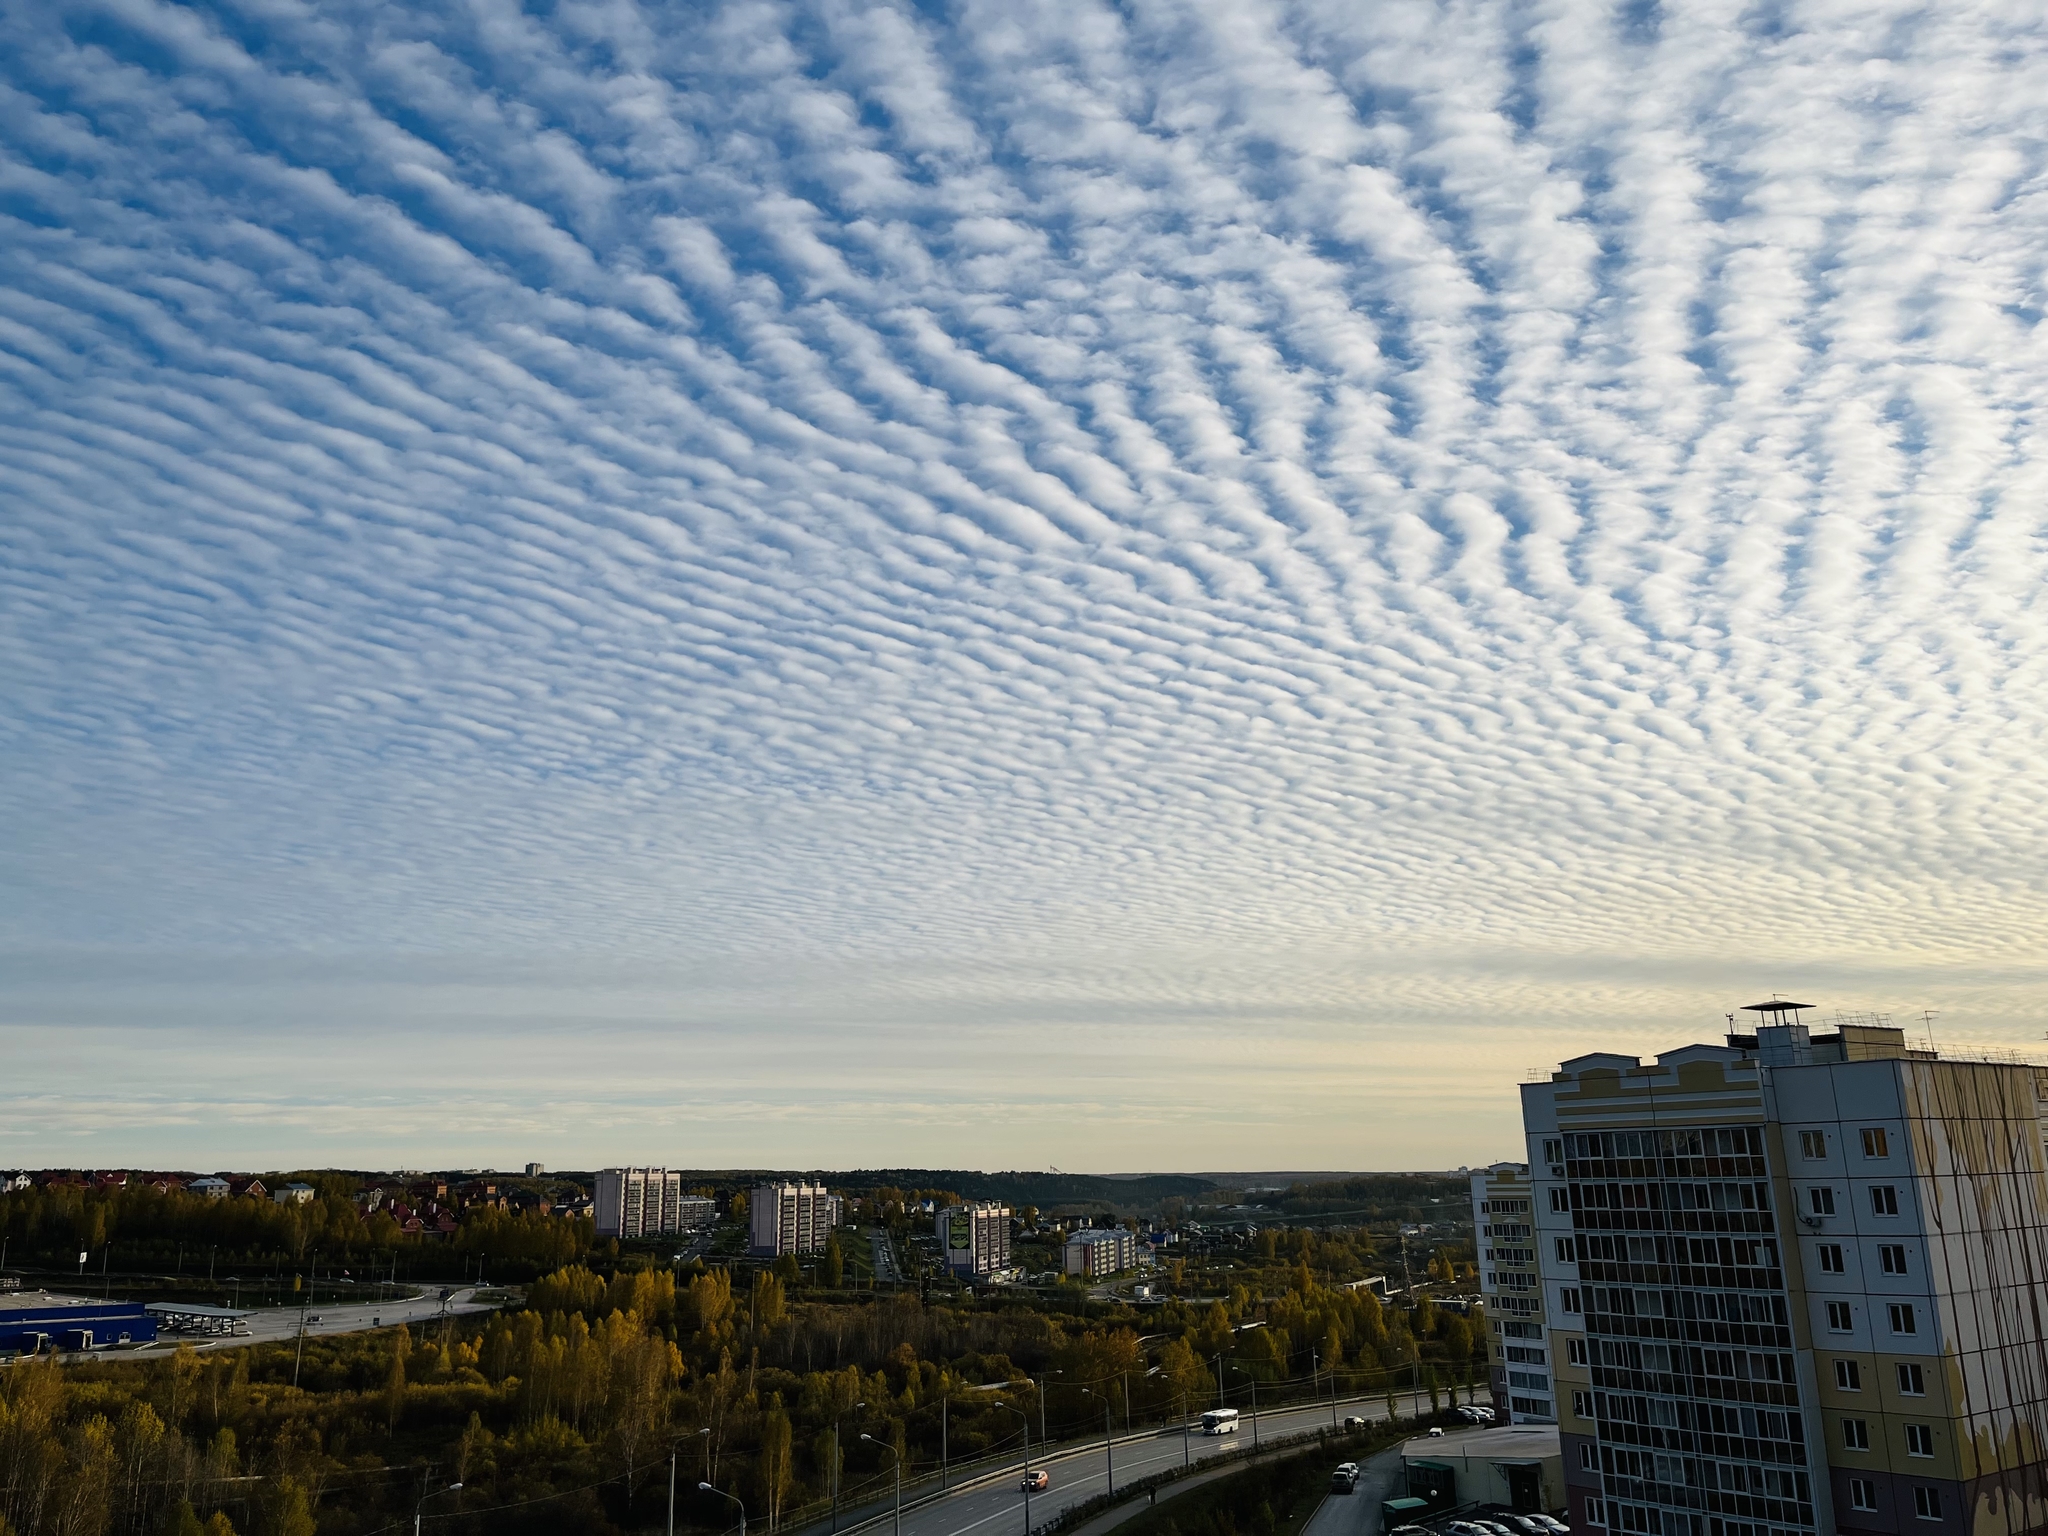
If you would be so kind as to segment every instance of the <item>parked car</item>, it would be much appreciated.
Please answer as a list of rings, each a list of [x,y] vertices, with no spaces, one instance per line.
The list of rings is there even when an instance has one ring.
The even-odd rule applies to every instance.
[[[1330,1484],[1330,1492],[1336,1494],[1349,1494],[1354,1493],[1360,1479],[1360,1469],[1353,1463],[1346,1462],[1333,1469]]]
[[[1530,1517],[1555,1536],[1570,1536],[1570,1528],[1567,1523],[1547,1514],[1538,1513]]]
[[[1441,1426],[1432,1426],[1427,1433],[1427,1437],[1432,1438],[1439,1438],[1443,1437],[1445,1432]]]
[[[1020,1490],[1031,1492],[1043,1492],[1049,1487],[1049,1473],[1039,1468],[1026,1473],[1020,1481]]]

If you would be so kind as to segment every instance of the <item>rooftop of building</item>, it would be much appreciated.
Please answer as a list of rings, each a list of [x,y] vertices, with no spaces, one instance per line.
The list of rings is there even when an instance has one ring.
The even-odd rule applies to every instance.
[[[1877,1060],[1943,1061],[1997,1065],[2037,1065],[2012,1052],[1940,1053],[1929,1036],[1913,1040],[1885,1014],[1836,1014],[1832,1026],[1819,1032],[1799,1021],[1799,1010],[1810,1010],[1814,1005],[1775,999],[1743,1007],[1765,1021],[1746,1033],[1735,1029],[1736,1013],[1726,1015],[1730,1028],[1721,1045],[1695,1042],[1664,1051],[1647,1061],[1632,1055],[1598,1051],[1564,1061],[1549,1080],[1568,1081],[1590,1074],[1642,1075],[1671,1072],[1696,1062],[1714,1062],[1737,1072],[1753,1072],[1759,1067],[1818,1065]]]
[[[1485,1426],[1462,1430],[1447,1430],[1442,1437],[1417,1437],[1405,1441],[1401,1448],[1403,1459],[1423,1460],[1446,1456],[1478,1456],[1508,1460],[1545,1458],[1560,1455],[1560,1431],[1557,1425],[1529,1424],[1505,1426]]]
[[[90,1297],[74,1296],[38,1290],[28,1291],[0,1292],[0,1312],[33,1310],[40,1311],[76,1307],[102,1307],[125,1304]]]

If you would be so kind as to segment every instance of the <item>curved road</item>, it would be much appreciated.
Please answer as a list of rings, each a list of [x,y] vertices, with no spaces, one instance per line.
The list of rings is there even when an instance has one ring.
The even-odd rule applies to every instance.
[[[407,1323],[431,1322],[445,1314],[437,1289],[413,1297],[367,1303],[326,1304],[306,1310],[308,1337],[342,1334]],[[268,1342],[288,1342],[298,1336],[301,1314],[297,1308],[264,1308],[249,1314],[247,1335],[221,1336],[160,1331],[156,1348],[188,1344],[197,1349],[232,1347]],[[471,1314],[496,1310],[496,1304],[475,1302],[476,1287],[456,1288],[445,1307],[447,1314]]]
[[[1019,1486],[1022,1454],[1011,1468],[984,1483],[902,1510],[903,1536],[1026,1536],[1025,1501]],[[1117,1489],[1137,1480],[1240,1447],[1250,1449],[1254,1437],[1251,1415],[1245,1410],[1236,1436],[1204,1437],[1197,1427],[1184,1438],[1177,1428],[1118,1437],[1112,1448]],[[1035,1445],[1030,1464],[1050,1473],[1050,1488],[1030,1498],[1030,1525],[1038,1528],[1069,1507],[1103,1493],[1107,1487],[1104,1445],[1098,1438],[1092,1445],[1065,1443],[1049,1457],[1041,1457]],[[1266,1443],[1331,1427],[1332,1409],[1329,1401],[1259,1413],[1259,1441]],[[858,1523],[842,1514],[841,1532],[860,1529],[869,1536],[884,1536],[891,1531],[891,1510],[865,1501]],[[1337,1417],[1360,1416],[1376,1422],[1386,1419],[1385,1398],[1341,1400]],[[1428,1413],[1426,1394],[1396,1397],[1404,1418]],[[829,1528],[819,1523],[805,1536],[819,1536]]]

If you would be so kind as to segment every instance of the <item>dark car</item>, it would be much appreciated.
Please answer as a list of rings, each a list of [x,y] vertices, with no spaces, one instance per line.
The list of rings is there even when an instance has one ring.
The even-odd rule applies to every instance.
[[[1020,1482],[1020,1489],[1029,1492],[1043,1492],[1049,1487],[1049,1475],[1045,1470],[1035,1469],[1026,1473]]]

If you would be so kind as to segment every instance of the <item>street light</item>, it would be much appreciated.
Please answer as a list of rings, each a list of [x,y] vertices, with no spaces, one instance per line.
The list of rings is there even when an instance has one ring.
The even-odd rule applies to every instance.
[[[1113,1473],[1113,1458],[1111,1428],[1111,1402],[1105,1394],[1098,1393],[1088,1388],[1084,1387],[1079,1389],[1084,1396],[1094,1397],[1103,1404],[1105,1421],[1106,1492],[1113,1494],[1114,1490]]]
[[[1191,1467],[1191,1446],[1189,1436],[1189,1417],[1187,1411],[1188,1395],[1184,1388],[1175,1387],[1176,1401],[1183,1429],[1184,1471]],[[1146,1372],[1147,1379],[1163,1375],[1163,1367],[1155,1366]]]
[[[420,1536],[424,1503],[443,1494],[459,1491],[464,1485],[460,1482],[456,1482],[441,1489],[423,1494],[416,1505],[415,1520],[415,1536]]]
[[[1024,1504],[1025,1536],[1030,1536],[1031,1528],[1030,1506],[1031,1476],[1029,1429],[1029,1415],[1024,1411],[1011,1404],[998,1402],[997,1406],[1019,1415],[1022,1427],[1024,1450],[1024,1477],[1022,1485]]]
[[[894,1514],[894,1536],[901,1536],[901,1509],[902,1469],[901,1454],[894,1445],[877,1440],[871,1435],[864,1433],[859,1437],[864,1441],[875,1444],[889,1451],[893,1458],[895,1479]]]
[[[832,1508],[831,1515],[831,1530],[836,1533],[841,1481],[841,1457],[840,1453],[841,1425],[846,1415],[860,1411],[867,1406],[864,1401],[858,1401],[849,1408],[834,1416],[833,1424]]]
[[[699,1487],[700,1491],[708,1492],[734,1503],[740,1511],[739,1536],[745,1536],[746,1528],[746,1515],[744,1503],[737,1497],[717,1488],[709,1482],[700,1482]]]
[[[1247,1369],[1233,1360],[1228,1363],[1247,1377],[1251,1386],[1252,1419],[1254,1432],[1254,1448],[1259,1446],[1259,1434],[1258,1413],[1256,1399],[1256,1376]],[[1222,1373],[1225,1357],[1219,1353],[1215,1358],[1217,1364],[1219,1393],[1223,1391],[1223,1378]]]
[[[668,1516],[668,1536],[674,1536],[674,1526],[677,1458],[680,1441],[673,1441],[671,1448],[671,1473],[669,1487]],[[710,1472],[710,1442],[708,1438],[712,1432],[708,1426],[697,1431],[698,1437],[704,1437],[707,1480]]]

